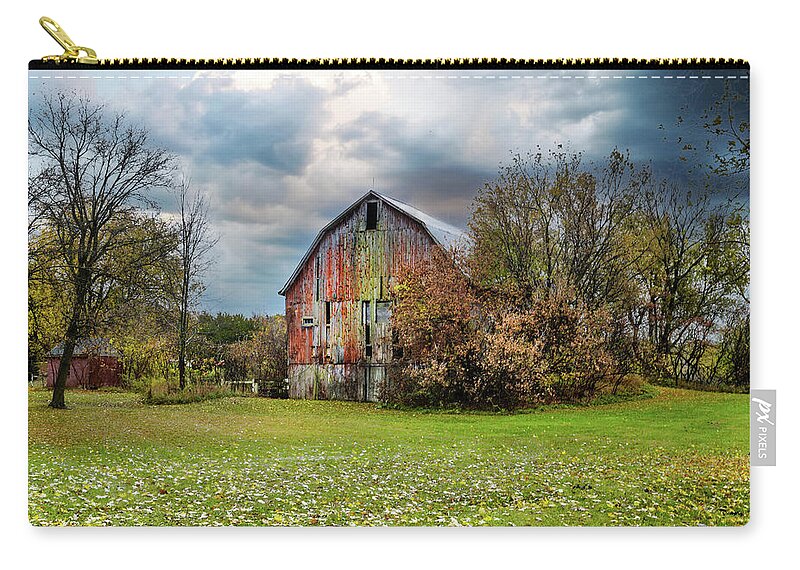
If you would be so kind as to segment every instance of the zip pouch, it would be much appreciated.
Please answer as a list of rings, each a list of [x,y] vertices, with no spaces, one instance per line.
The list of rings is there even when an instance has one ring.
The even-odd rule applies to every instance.
[[[667,526],[744,525],[749,519],[749,65],[742,60],[98,60],[94,50],[76,45],[54,21],[41,22],[65,53],[29,64],[29,518],[32,525]]]

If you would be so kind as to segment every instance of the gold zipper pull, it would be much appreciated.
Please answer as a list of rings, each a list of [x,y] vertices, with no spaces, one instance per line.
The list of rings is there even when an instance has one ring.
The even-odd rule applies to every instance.
[[[60,25],[50,18],[43,17],[38,20],[40,24],[57,43],[66,51],[61,55],[56,55],[46,56],[42,58],[43,61],[70,62],[76,63],[93,64],[99,63],[97,57],[96,52],[90,48],[77,46],[66,33]],[[81,52],[85,53],[82,57]]]

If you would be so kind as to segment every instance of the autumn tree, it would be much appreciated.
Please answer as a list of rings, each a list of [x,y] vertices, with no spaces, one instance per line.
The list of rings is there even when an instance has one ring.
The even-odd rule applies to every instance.
[[[477,384],[484,336],[478,295],[459,262],[462,257],[456,252],[447,252],[435,247],[429,258],[405,268],[393,291],[394,297],[391,320],[395,344],[398,349],[395,355],[391,377],[380,397],[390,402],[414,405],[435,405],[472,404]]]
[[[165,268],[173,261],[174,235],[167,224],[155,217],[135,212],[133,219],[126,219],[123,214],[101,233],[103,240],[106,232],[114,232],[117,243],[97,266],[92,291],[87,303],[90,309],[85,316],[85,332],[107,336],[123,354],[126,365],[131,363],[137,342],[146,342],[144,336],[164,338],[166,333],[163,316],[166,309]],[[75,288],[71,285],[69,268],[64,265],[58,253],[59,247],[55,231],[47,225],[41,225],[30,241],[28,293],[29,301],[29,359],[34,367],[49,349],[63,339],[75,298]]]
[[[392,323],[403,356],[394,360],[389,380],[381,395],[385,401],[418,406],[462,406],[471,408],[512,409],[544,402],[581,400],[593,396],[602,385],[616,381],[616,362],[607,341],[611,322],[605,310],[588,307],[562,284],[549,293],[539,291],[532,294],[525,308],[509,304],[503,292],[472,283],[468,273],[469,265],[461,263],[450,253],[435,249],[429,260],[419,263],[405,271],[396,286]]]
[[[109,293],[108,300],[95,322],[94,330],[101,332],[111,338],[116,348],[122,352],[125,376],[129,382],[147,376],[168,374],[169,362],[174,356],[175,337],[174,324],[170,316],[172,298],[170,294],[171,278],[179,266],[177,251],[178,236],[173,226],[157,216],[140,216],[140,222],[133,227],[128,247],[119,250],[126,255],[116,255],[109,259],[112,270],[106,274],[105,279],[113,279],[105,286]]]
[[[122,114],[108,114],[102,106],[74,94],[59,93],[44,96],[29,112],[29,221],[33,235],[45,226],[51,233],[44,255],[51,255],[58,263],[64,286],[70,289],[71,304],[66,311],[66,327],[63,332],[64,348],[50,406],[56,408],[65,408],[64,390],[76,342],[95,328],[99,308],[109,297],[119,281],[110,278],[109,257],[117,250],[127,247],[140,262],[157,258],[160,247],[147,235],[139,243],[130,225],[139,225],[143,206],[152,211],[158,207],[148,193],[155,188],[169,186],[171,179],[173,159],[169,153],[152,145],[146,129],[128,124]]]
[[[621,299],[626,293],[625,279],[629,264],[624,238],[627,223],[634,206],[634,197],[648,173],[636,171],[624,153],[614,150],[602,167],[585,166],[580,154],[568,153],[560,148],[554,151],[515,155],[510,164],[502,166],[496,180],[485,185],[475,198],[473,214],[469,224],[474,246],[472,260],[475,279],[489,287],[502,289],[524,308],[538,294],[552,292],[558,287],[565,286],[585,303],[594,306]]]
[[[721,202],[706,190],[692,191],[682,185],[665,181],[646,188],[639,197],[637,212],[637,238],[632,246],[638,283],[643,297],[641,301],[645,310],[649,345],[653,351],[653,359],[644,363],[655,366],[656,373],[691,382],[700,382],[700,364],[707,350],[716,340],[721,325],[736,308],[736,298],[746,290],[750,259],[742,259],[736,236],[742,232],[743,219],[736,204],[727,201]]]
[[[678,159],[685,164],[689,173],[710,175],[733,178],[748,174],[750,166],[750,141],[749,90],[739,90],[739,82],[724,80],[722,93],[696,117],[684,112],[676,118],[676,137],[675,142],[679,150]],[[662,124],[659,128],[666,131]]]
[[[30,382],[38,374],[40,365],[50,350],[62,339],[66,324],[65,308],[73,305],[67,289],[58,285],[59,277],[49,272],[56,270],[52,263],[48,263],[43,247],[46,238],[35,235],[29,240],[28,281],[28,373]]]
[[[637,264],[639,278],[643,277],[641,270],[652,264],[643,304],[655,359],[661,358],[663,368],[676,379],[744,385],[749,377],[749,298],[750,248],[748,203],[750,155],[749,97],[747,91],[741,91],[736,82],[724,81],[722,93],[698,116],[683,114],[676,120],[678,158],[686,167],[686,178],[640,193],[638,243],[649,242]]]
[[[537,290],[550,288],[554,283],[563,255],[563,243],[559,238],[559,192],[576,176],[581,157],[560,152],[546,156],[540,151],[534,154],[513,156],[511,163],[501,168],[496,180],[485,185],[474,200],[474,212],[469,223],[475,262],[474,276],[486,285],[503,289],[513,298],[523,303]]]
[[[735,302],[725,321],[719,352],[721,375],[727,384],[749,388],[750,364],[750,310],[749,287],[750,259],[750,230],[748,212],[743,212],[733,216],[724,241],[726,251],[722,258],[726,273],[732,281],[735,292]],[[707,144],[707,151],[713,154],[712,171],[720,176],[733,178],[746,187],[749,195],[750,145],[749,93],[736,91],[730,82],[726,81],[723,94],[703,115],[703,127],[715,144]]]

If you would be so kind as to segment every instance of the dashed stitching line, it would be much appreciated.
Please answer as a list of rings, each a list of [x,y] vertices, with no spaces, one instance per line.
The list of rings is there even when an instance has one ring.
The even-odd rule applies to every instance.
[[[434,76],[428,75],[401,75],[397,76],[385,75],[384,79],[399,80],[409,79],[414,80],[423,79],[434,80],[475,79],[498,80],[515,79],[536,80],[555,79],[584,79],[593,80],[602,79],[697,79],[706,80],[713,79],[717,80],[724,79],[749,80],[749,75],[701,75],[675,75],[617,75],[583,76],[561,75],[498,75],[438,75]],[[96,75],[67,76],[29,75],[28,79],[142,79],[146,80],[155,79],[193,79],[195,76],[178,76],[174,75],[144,76]],[[227,75],[201,75],[200,78],[207,79],[221,79],[231,77]],[[299,77],[293,75],[283,77]]]

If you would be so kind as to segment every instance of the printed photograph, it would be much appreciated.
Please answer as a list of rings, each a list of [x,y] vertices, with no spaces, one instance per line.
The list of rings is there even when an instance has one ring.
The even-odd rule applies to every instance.
[[[749,69],[567,69],[339,69],[147,69],[31,69],[28,73],[28,516],[33,526],[692,526],[743,526],[750,520],[749,394],[750,386]]]

